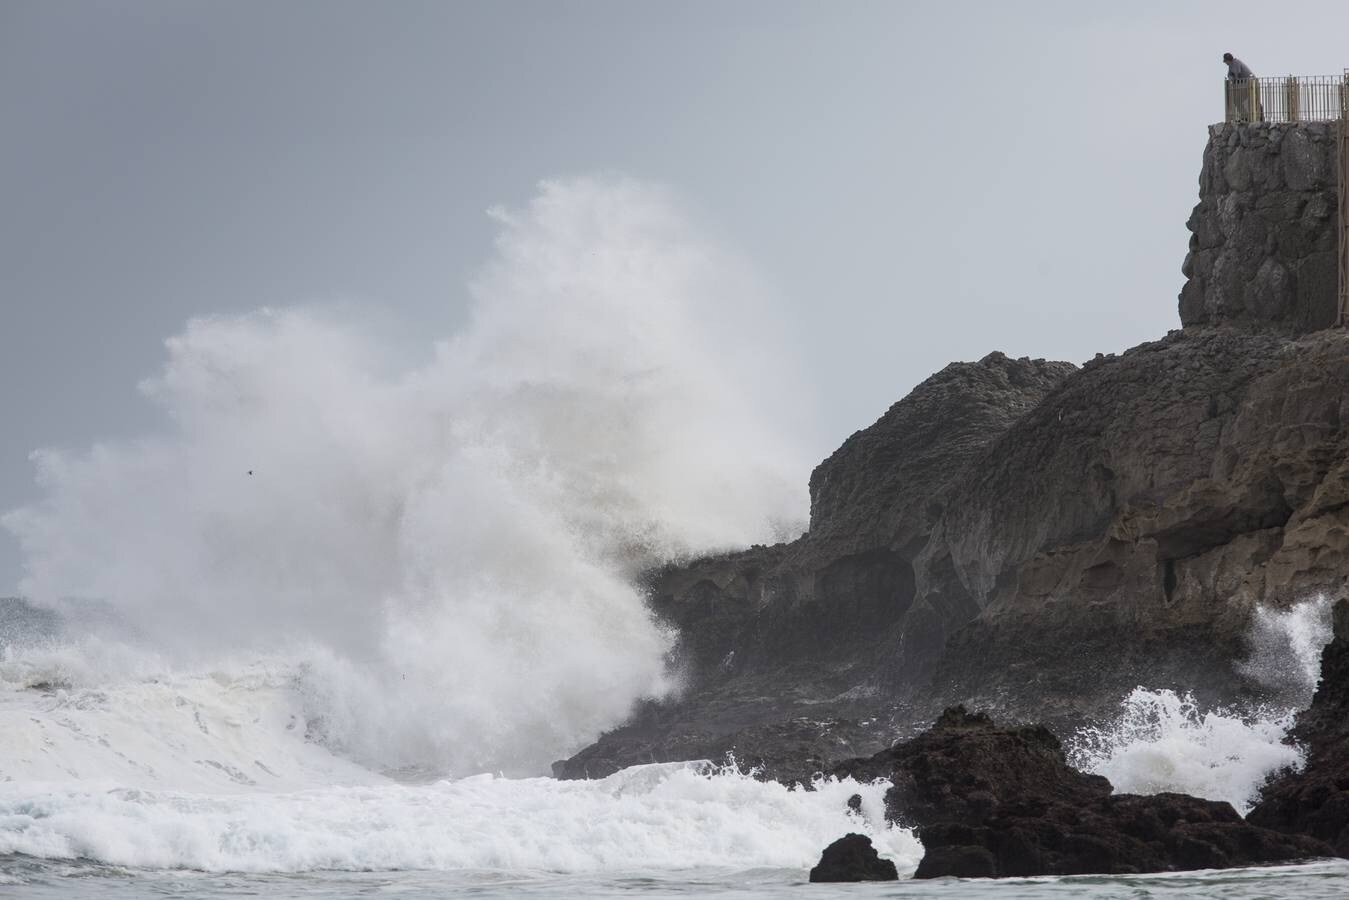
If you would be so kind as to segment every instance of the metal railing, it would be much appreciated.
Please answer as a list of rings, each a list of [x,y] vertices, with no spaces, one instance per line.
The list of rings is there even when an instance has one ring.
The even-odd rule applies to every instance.
[[[1349,106],[1349,73],[1342,77],[1328,76],[1295,76],[1226,80],[1224,94],[1225,122],[1261,122],[1290,123],[1340,120]]]

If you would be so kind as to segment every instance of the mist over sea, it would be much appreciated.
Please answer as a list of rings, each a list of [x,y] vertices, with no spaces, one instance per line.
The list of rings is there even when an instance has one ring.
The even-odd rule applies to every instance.
[[[807,466],[773,400],[795,376],[773,337],[761,290],[744,267],[701,235],[666,192],[634,181],[548,181],[525,210],[496,210],[497,252],[473,285],[474,309],[461,331],[432,340],[428,361],[407,368],[351,319],[311,309],[280,309],[194,320],[167,342],[167,361],[140,389],[163,413],[163,428],[137,438],[35,456],[44,499],[3,517],[25,550],[24,599],[0,601],[0,890],[31,896],[429,896],[459,890],[481,896],[958,896],[1334,896],[1345,862],[1218,873],[825,887],[802,884],[824,845],[848,831],[863,832],[907,874],[923,854],[911,832],[884,822],[884,783],[821,780],[809,791],[757,780],[724,760],[634,767],[597,781],[556,781],[541,774],[627,715],[636,702],[681,690],[671,634],[652,617],[635,582],[642,570],[692,555],[792,537],[804,527]],[[1263,779],[1301,759],[1283,740],[1296,705],[1309,699],[1328,630],[1326,602],[1313,599],[1286,612],[1260,612],[1246,669],[1290,698],[1286,705],[1244,710],[1203,709],[1185,695],[1141,686],[1121,701],[1118,722],[1078,736],[1072,758],[1127,792],[1182,791],[1248,808]]]

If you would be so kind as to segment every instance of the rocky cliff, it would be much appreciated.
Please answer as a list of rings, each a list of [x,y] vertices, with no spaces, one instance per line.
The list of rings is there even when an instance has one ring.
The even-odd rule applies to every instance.
[[[1212,125],[1200,176],[1200,201],[1186,225],[1193,234],[1183,269],[1187,279],[1180,298],[1180,314],[1183,325],[1242,324],[1300,334],[1333,325],[1336,314],[1337,246],[1336,143],[1333,123],[1280,124]]]
[[[1005,707],[1034,718],[1054,719],[1105,708],[1144,676],[1152,686],[1191,689],[1213,700],[1234,701],[1260,686],[1242,684],[1228,663],[1240,656],[1252,606],[1259,603],[1280,605],[1343,588],[1349,549],[1346,486],[1349,336],[1336,329],[1298,339],[1221,328],[1189,330],[1087,366],[1012,428],[969,475],[921,559],[920,569],[943,573],[947,592],[966,591],[981,612],[950,640],[939,666],[935,686],[949,698]]]
[[[833,759],[874,751],[889,740],[894,703],[881,686],[902,682],[902,671],[931,671],[947,631],[967,622],[976,609],[919,602],[914,563],[944,511],[943,499],[974,460],[1027,411],[1035,407],[1076,368],[1070,364],[1010,358],[996,352],[975,363],[953,363],[921,384],[869,428],[852,435],[811,477],[811,529],[797,541],[694,562],[652,574],[648,588],[654,610],[680,632],[679,660],[690,688],[681,702],[643,707],[630,723],[577,756],[554,766],[559,777],[597,777],[637,762],[723,756],[727,751],[780,777],[806,775]]]
[[[1225,702],[1258,696],[1269,687],[1244,681],[1235,670],[1253,608],[1343,590],[1349,562],[1349,332],[1318,329],[1334,319],[1334,150],[1324,126],[1214,126],[1206,149],[1180,306],[1183,329],[1119,355],[1101,356],[1082,367],[992,354],[976,363],[953,364],[922,383],[870,427],[852,436],[811,475],[811,529],[798,540],[653,573],[649,586],[654,611],[678,628],[689,689],[680,702],[642,708],[630,723],[555,769],[560,776],[600,775],[634,762],[719,755],[730,750],[784,778],[877,749],[950,703],[961,701],[1061,727],[1114,712],[1120,698],[1141,681]]]
[[[1260,827],[1243,821],[1230,804],[1170,793],[1145,796],[1116,794],[1107,779],[1070,768],[1059,740],[1043,726],[1000,725],[986,716],[957,707],[946,710],[930,730],[865,759],[844,761],[834,774],[890,780],[885,799],[886,819],[913,828],[925,851],[914,877],[1023,877],[1101,873],[1123,874],[1186,869],[1219,868],[1330,856],[1331,848],[1320,840]]]

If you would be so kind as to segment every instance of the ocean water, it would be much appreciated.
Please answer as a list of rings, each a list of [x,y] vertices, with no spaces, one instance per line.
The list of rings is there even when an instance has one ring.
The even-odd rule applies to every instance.
[[[1274,869],[1138,877],[811,886],[804,879],[824,846],[848,831],[864,832],[907,875],[923,853],[913,834],[883,822],[884,784],[823,781],[807,792],[758,781],[721,761],[636,767],[598,781],[560,782],[539,775],[626,716],[635,702],[681,690],[671,634],[650,615],[635,580],[650,565],[798,534],[807,509],[805,457],[771,413],[790,376],[756,282],[733,257],[701,235],[666,192],[634,182],[585,179],[545,183],[526,209],[494,211],[498,251],[472,286],[473,308],[463,328],[411,353],[378,344],[358,318],[304,308],[197,319],[166,343],[167,361],[139,389],[164,412],[161,428],[144,436],[35,455],[41,499],[2,518],[25,550],[24,601],[0,601],[0,897],[672,897],[893,896],[1342,897],[1349,869],[1337,861]],[[1121,701],[1119,721],[1077,738],[1073,759],[1131,791],[1179,790],[1247,805],[1267,774],[1301,760],[1282,740],[1293,709],[1309,699],[1326,630],[1324,601],[1260,614],[1245,673],[1266,680],[1279,702],[1260,710],[1211,710],[1145,685]]]
[[[809,791],[758,781],[734,767],[703,762],[638,766],[592,782],[493,774],[432,778],[362,765],[328,747],[313,726],[307,666],[277,656],[200,669],[128,669],[110,679],[109,647],[88,638],[68,641],[30,606],[4,602],[9,640],[0,669],[0,893],[34,897],[440,896],[521,897],[621,896],[770,898],[802,893],[812,896],[1091,897],[1341,897],[1349,884],[1349,864],[1336,861],[1237,871],[1140,876],[823,886],[804,883],[823,846],[849,831],[865,833],[904,875],[915,869],[923,850],[910,832],[884,823],[884,783],[821,780]],[[1267,774],[1301,760],[1281,739],[1291,719],[1287,709],[1255,715],[1199,709],[1190,698],[1141,688],[1122,700],[1118,722],[1080,736],[1070,749],[1076,764],[1107,775],[1124,791],[1179,790],[1230,801],[1244,810]],[[1328,604],[1316,600],[1286,619],[1290,630],[1319,627]],[[846,805],[854,792],[864,799],[858,812]],[[84,680],[96,662],[99,680]]]
[[[496,900],[508,898],[643,898],[707,898],[711,900],[767,900],[780,897],[836,898],[950,898],[954,900],[1047,900],[1089,897],[1104,900],[1142,900],[1146,898],[1225,900],[1329,900],[1344,897],[1349,861],[1328,861],[1286,867],[1122,877],[1089,876],[988,881],[951,879],[839,885],[809,884],[802,869],[698,869],[583,875],[495,871],[364,873],[329,872],[300,875],[219,875],[191,872],[149,872],[86,864],[51,865],[11,859],[0,875],[0,889],[31,898],[88,897],[92,900],[134,898],[206,898],[221,897],[332,898],[377,897],[386,900],[464,896]]]

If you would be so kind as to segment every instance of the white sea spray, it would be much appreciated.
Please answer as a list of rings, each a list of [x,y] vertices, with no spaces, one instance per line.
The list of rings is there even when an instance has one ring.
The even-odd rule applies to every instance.
[[[1174,691],[1137,688],[1123,702],[1119,719],[1103,728],[1089,730],[1078,736],[1070,759],[1076,767],[1105,776],[1118,792],[1148,794],[1170,791],[1230,802],[1242,814],[1250,808],[1262,783],[1272,774],[1284,768],[1301,765],[1300,751],[1282,742],[1294,714],[1289,710],[1244,716],[1228,711],[1202,710],[1190,695],[1178,695]]]
[[[639,698],[665,695],[678,683],[666,660],[672,636],[654,621],[632,579],[639,569],[671,558],[787,536],[805,519],[804,459],[763,415],[763,394],[783,386],[762,294],[741,265],[696,233],[667,192],[628,180],[577,179],[545,183],[527,209],[496,212],[498,253],[472,285],[474,301],[465,326],[435,343],[431,361],[404,366],[354,322],[335,314],[294,308],[196,319],[168,343],[168,362],[142,389],[165,412],[165,428],[137,439],[102,442],[84,452],[44,451],[35,456],[44,498],[3,518],[24,545],[27,597],[56,608],[69,596],[104,600],[137,636],[136,649],[192,670],[256,653],[287,658],[314,737],[372,766],[468,773],[490,769],[534,774],[620,720]],[[73,649],[57,679],[85,685],[124,675],[129,667],[104,648],[92,659]]]
[[[1122,702],[1119,718],[1103,727],[1084,729],[1071,744],[1070,760],[1079,768],[1107,777],[1118,792],[1147,794],[1168,791],[1227,801],[1243,814],[1256,802],[1260,787],[1278,771],[1303,765],[1301,749],[1284,742],[1298,708],[1309,703],[1319,677],[1321,650],[1330,638],[1330,601],[1324,597],[1317,597],[1287,608],[1257,608],[1248,640],[1250,654],[1237,664],[1238,671],[1267,688],[1274,700],[1246,710],[1203,709],[1192,695],[1137,687]]]

